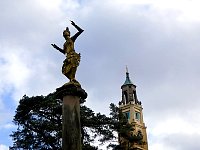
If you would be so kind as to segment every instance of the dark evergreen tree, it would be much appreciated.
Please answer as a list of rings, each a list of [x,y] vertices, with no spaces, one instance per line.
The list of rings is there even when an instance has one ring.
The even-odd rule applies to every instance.
[[[13,131],[11,135],[13,142],[13,146],[9,148],[12,149],[54,149],[58,150],[61,149],[62,127],[62,100],[56,99],[54,94],[50,94],[46,96],[37,96],[29,97],[25,95],[19,102],[19,104],[16,110],[16,113],[13,120],[14,124],[18,126],[17,131]],[[110,118],[103,115],[99,113],[95,114],[91,109],[81,105],[80,110],[81,127],[82,139],[82,149],[93,150],[97,150],[98,148],[90,145],[98,135],[101,141],[104,141],[105,134],[109,133],[108,127],[109,129]]]
[[[61,149],[62,127],[62,100],[56,99],[54,93],[52,93],[46,96],[37,96],[29,97],[25,95],[19,102],[13,121],[16,126],[17,124],[17,130],[12,132],[11,136],[13,140],[13,145],[9,148],[13,150],[22,149],[36,149],[47,150],[53,149],[57,150]],[[98,136],[98,140],[103,144],[107,142],[113,143],[113,141],[118,142],[118,134],[122,137],[126,138],[131,142],[135,140],[136,137],[129,136],[131,131],[133,130],[132,126],[128,123],[126,118],[115,104],[110,104],[110,118],[104,115],[99,113],[95,114],[94,111],[84,105],[80,107],[80,111],[82,142],[82,150],[97,150],[99,147],[95,147],[91,144]],[[121,143],[118,144],[118,150],[121,146]],[[117,145],[110,144],[112,147]]]
[[[18,126],[17,131],[14,131],[11,136],[12,137],[14,142],[12,147],[9,149],[61,149],[61,142],[62,132],[61,134],[62,126],[62,118],[61,113],[62,115],[61,101],[55,99],[54,94],[50,94],[47,96],[37,96],[33,97],[23,96],[21,100],[20,99],[19,104],[16,110],[16,113],[13,120],[14,124]]]

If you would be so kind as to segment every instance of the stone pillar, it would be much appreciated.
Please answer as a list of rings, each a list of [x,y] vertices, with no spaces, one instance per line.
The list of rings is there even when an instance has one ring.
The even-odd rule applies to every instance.
[[[72,84],[67,84],[69,85],[65,85],[60,88],[57,89],[56,93],[58,98],[59,98],[63,101],[62,110],[62,149],[65,150],[81,150],[81,132],[80,113],[80,102],[83,102],[84,98],[85,100],[87,96],[87,94],[80,86],[76,86]]]

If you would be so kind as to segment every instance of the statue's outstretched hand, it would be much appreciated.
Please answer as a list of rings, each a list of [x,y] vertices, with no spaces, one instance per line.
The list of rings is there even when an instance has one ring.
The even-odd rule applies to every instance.
[[[51,44],[53,47],[62,53],[65,54],[64,50],[60,48],[55,44]]]
[[[76,24],[74,22],[70,20],[72,25],[75,26]]]
[[[55,44],[51,44],[54,48],[58,50],[60,48]]]

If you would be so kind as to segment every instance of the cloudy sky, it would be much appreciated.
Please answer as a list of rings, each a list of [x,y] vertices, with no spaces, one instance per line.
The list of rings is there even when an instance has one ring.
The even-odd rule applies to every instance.
[[[61,69],[62,63],[65,57],[60,53],[52,48],[50,44],[54,43],[62,47],[64,41],[62,34],[65,27],[69,26],[72,34],[77,31],[69,24],[72,19],[86,31],[78,38],[75,45],[76,51],[81,53],[82,57],[81,63],[77,72],[77,79],[82,85],[89,95],[85,104],[97,112],[109,114],[109,103],[118,103],[121,99],[121,86],[125,80],[125,67],[127,64],[131,79],[137,86],[137,94],[140,101],[142,101],[145,121],[147,127],[149,146],[149,150],[200,150],[200,109],[200,64],[200,4],[199,0],[20,0],[16,1],[10,0],[1,0],[0,3],[0,53],[0,146],[0,150],[7,150],[12,143],[9,135],[16,127],[11,123],[19,100],[25,93],[29,96],[38,95],[46,95],[62,85],[69,80],[61,74]]]

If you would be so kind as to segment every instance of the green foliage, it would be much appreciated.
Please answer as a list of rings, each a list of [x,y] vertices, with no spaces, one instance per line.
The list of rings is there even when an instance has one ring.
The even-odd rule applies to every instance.
[[[89,144],[85,144],[82,146],[82,150],[98,150],[98,147],[92,146]]]
[[[54,149],[58,150],[61,149],[62,127],[62,102],[55,98],[54,94],[50,94],[46,96],[39,96],[29,97],[25,95],[19,102],[19,104],[16,110],[16,113],[13,120],[14,124],[18,126],[17,131],[15,131],[10,135],[13,139],[13,145],[10,149]],[[99,113],[95,114],[91,109],[81,105],[80,109],[80,113],[82,140],[82,149],[88,149],[95,150],[98,148],[90,145],[98,135],[101,142],[107,141],[107,134],[113,134],[109,130],[109,124],[111,121],[111,119]]]
[[[110,105],[110,113],[112,120],[112,124],[110,126],[112,130],[117,132],[120,136],[126,138],[129,134],[132,130],[133,132],[133,128],[131,124],[129,124],[127,119],[118,107],[112,103]]]
[[[81,119],[82,131],[81,131],[84,138],[83,140],[82,138],[82,143],[87,144],[88,144],[94,141],[94,140],[97,136],[100,137],[99,141],[101,142],[105,142],[106,140],[107,134],[111,134],[109,130],[109,124],[111,121],[112,120],[108,117],[99,113],[95,114],[91,109],[86,107],[87,106],[81,106],[81,114],[80,112],[81,117],[80,117]]]
[[[49,95],[45,97],[43,96],[37,96],[33,97],[23,96],[19,103],[19,105],[16,110],[16,113],[13,120],[14,124],[18,126],[18,127],[17,131],[13,132],[11,136],[12,137],[14,142],[12,147],[10,148],[13,149],[20,149],[18,148],[27,149],[57,149],[57,150],[61,149],[60,145],[61,143],[61,139],[62,135],[61,131],[62,125],[61,126],[62,121],[61,114],[62,114],[61,103],[59,100],[56,100],[53,94],[49,94]]]

